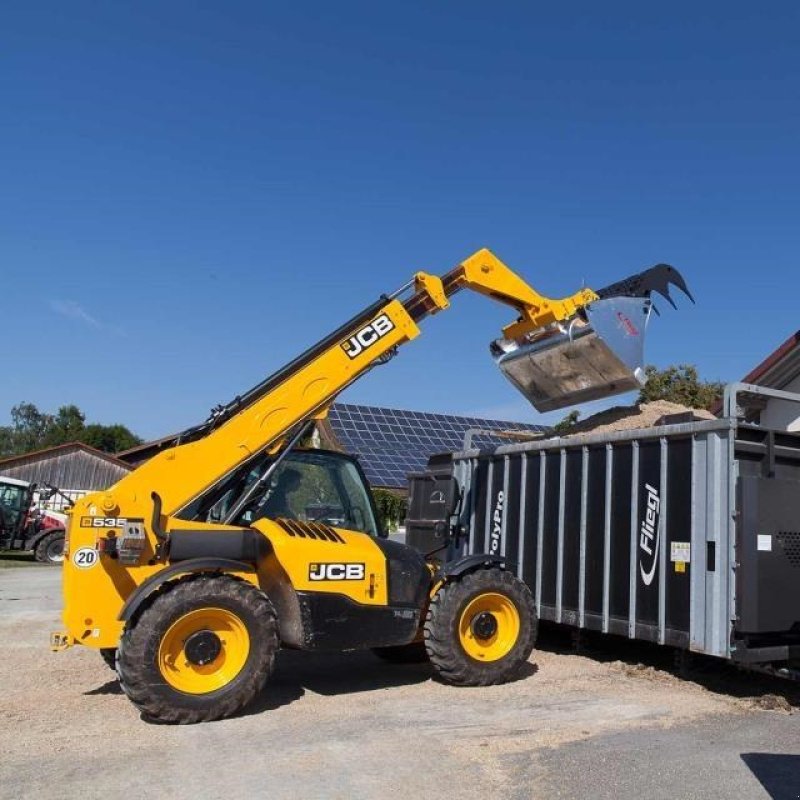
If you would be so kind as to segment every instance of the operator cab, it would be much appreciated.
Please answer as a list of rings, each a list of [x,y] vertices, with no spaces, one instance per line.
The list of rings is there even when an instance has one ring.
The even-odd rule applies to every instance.
[[[378,523],[378,517],[367,479],[356,459],[341,453],[318,449],[297,449],[284,457],[262,489],[253,496],[230,524],[249,527],[259,518],[296,520],[302,522],[317,522],[333,527],[362,532],[374,537],[385,536]],[[182,519],[215,523],[223,521],[275,460],[275,456],[261,455],[199,497],[178,515]]]
[[[31,498],[31,485],[26,482],[4,477],[0,479],[0,542],[5,547],[13,540],[24,525]]]

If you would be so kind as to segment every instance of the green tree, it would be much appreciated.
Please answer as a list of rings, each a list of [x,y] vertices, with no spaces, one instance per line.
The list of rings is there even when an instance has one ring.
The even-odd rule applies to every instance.
[[[53,420],[52,416],[42,413],[34,404],[27,402],[22,402],[11,408],[11,425],[0,428],[0,444],[3,448],[3,455],[15,455],[40,449],[44,446],[45,438]]]
[[[74,404],[61,406],[55,416],[42,412],[33,403],[21,402],[11,409],[11,426],[0,426],[0,456],[17,455],[70,442],[80,441],[104,451],[112,453],[127,449],[141,443],[141,439],[121,424],[107,425],[93,424],[85,425],[85,414]]]
[[[110,453],[116,453],[130,448],[142,443],[141,439],[130,431],[126,426],[119,424],[108,425],[90,424],[84,427],[77,440],[97,449]]]
[[[44,446],[52,446],[77,441],[84,429],[85,421],[85,416],[77,406],[72,404],[60,407],[56,415],[50,418],[50,423],[44,437]]]
[[[379,525],[384,529],[388,531],[395,530],[404,519],[407,512],[407,504],[405,498],[395,493],[385,489],[375,488],[372,491],[379,517]]]
[[[577,423],[581,413],[579,410],[572,410],[559,421],[553,428],[556,433],[561,434],[568,433]]]
[[[649,365],[645,368],[647,379],[639,394],[639,402],[649,402],[657,400],[667,400],[692,408],[709,408],[717,400],[722,397],[724,383],[719,381],[703,381],[699,379],[697,369],[694,365],[681,364],[670,366],[663,370],[658,370],[655,366]]]

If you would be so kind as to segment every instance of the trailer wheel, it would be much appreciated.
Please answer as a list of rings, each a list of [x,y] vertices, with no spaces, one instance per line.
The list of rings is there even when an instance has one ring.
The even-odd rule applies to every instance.
[[[427,653],[440,678],[451,685],[480,686],[503,683],[513,678],[532,651],[536,639],[537,621],[534,603],[529,587],[510,573],[497,567],[472,572],[442,587],[432,600],[424,628]]]
[[[389,663],[398,664],[405,664],[422,663],[428,660],[428,657],[424,642],[413,642],[406,645],[381,647],[372,649],[372,652],[381,659]]]
[[[123,633],[117,659],[117,670],[122,688],[146,719],[183,724],[219,719],[233,715],[250,702],[263,688],[271,672],[279,643],[275,610],[266,595],[249,584],[228,576],[205,575],[181,581],[159,593]]]
[[[36,560],[43,563],[52,564],[58,564],[62,563],[64,559],[65,541],[65,531],[60,529],[56,529],[44,536],[37,544],[34,553]]]

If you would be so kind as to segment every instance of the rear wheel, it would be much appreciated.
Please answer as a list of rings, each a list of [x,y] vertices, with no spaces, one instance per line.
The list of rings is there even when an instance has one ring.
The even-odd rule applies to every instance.
[[[145,717],[165,722],[186,724],[228,717],[240,710],[262,690],[272,670],[275,654],[279,646],[276,614],[267,596],[251,585],[228,576],[204,576],[181,581],[157,596],[123,633],[117,659],[117,670],[123,690]]]
[[[499,568],[477,570],[443,586],[432,600],[425,624],[425,645],[431,662],[442,680],[455,685],[487,685],[503,683],[513,678],[531,653],[536,639],[537,623],[534,602],[529,588],[512,574]]]
[[[64,559],[65,539],[65,531],[60,529],[56,529],[44,536],[37,544],[34,555],[37,561],[50,564],[58,564],[62,563]]]

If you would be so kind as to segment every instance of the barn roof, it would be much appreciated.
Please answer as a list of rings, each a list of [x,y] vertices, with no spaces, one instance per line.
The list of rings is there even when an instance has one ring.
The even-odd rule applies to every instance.
[[[82,442],[69,442],[38,450],[0,458],[0,469],[7,465],[13,465],[19,462],[28,462],[32,460],[37,460],[80,450],[96,457],[125,468],[130,469],[130,465],[114,455],[93,447]]]
[[[0,459],[0,474],[34,483],[49,483],[63,489],[88,490],[97,490],[106,488],[119,480],[132,470],[131,466],[112,455],[80,442],[72,442],[24,454],[11,456]]]

